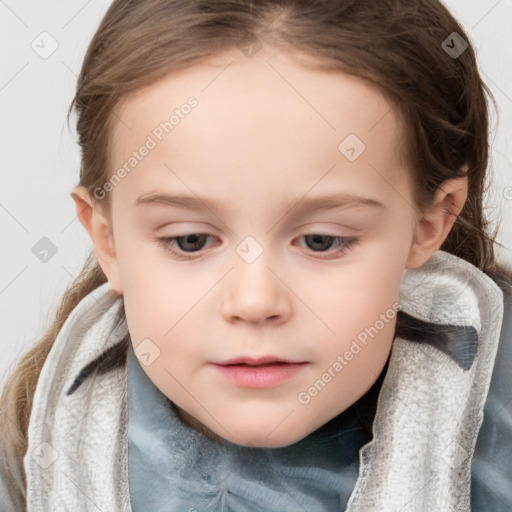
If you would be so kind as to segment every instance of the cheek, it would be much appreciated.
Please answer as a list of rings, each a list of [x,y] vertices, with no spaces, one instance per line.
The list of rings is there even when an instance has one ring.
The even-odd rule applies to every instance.
[[[164,269],[160,268],[159,260],[151,252],[151,244],[137,239],[133,236],[120,230],[116,242],[117,256],[123,287],[123,297],[127,322],[135,348],[143,339],[161,337],[172,325],[172,313],[179,298],[175,287],[171,288],[172,280],[164,279],[163,275]],[[167,314],[162,314],[164,306]]]
[[[406,255],[396,250],[391,243],[385,244],[374,243],[373,245],[355,253],[351,260],[347,259],[339,269],[335,269],[324,277],[323,286],[313,286],[306,292],[309,297],[314,297],[314,304],[320,304],[324,315],[328,315],[333,324],[339,324],[342,319],[346,327],[363,328],[378,319],[380,314],[385,312],[398,300],[400,285],[405,265]]]
[[[120,268],[123,281],[125,311],[127,323],[135,350],[143,340],[150,340],[158,349],[160,355],[150,371],[155,372],[157,367],[168,365],[167,359],[173,355],[180,354],[180,359],[184,359],[193,354],[197,347],[191,341],[195,340],[201,298],[212,285],[209,279],[191,279],[186,273],[177,271],[176,264],[169,263],[163,255],[158,255],[150,242],[144,244],[119,244],[121,251],[125,251],[120,258]]]
[[[370,250],[359,253],[360,256],[344,269],[333,273],[328,280],[324,282],[323,289],[328,290],[327,297],[321,300],[321,292],[312,288],[309,293],[315,295],[318,315],[329,326],[330,334],[324,327],[322,331],[329,365],[334,363],[338,355],[346,355],[342,378],[337,380],[341,390],[362,388],[367,390],[384,364],[389,353],[394,335],[400,286],[404,268],[404,255],[394,250],[393,244],[389,242],[377,244]]]

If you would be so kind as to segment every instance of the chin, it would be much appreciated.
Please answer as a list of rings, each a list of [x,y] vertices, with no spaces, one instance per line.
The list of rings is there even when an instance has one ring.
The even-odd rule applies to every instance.
[[[226,438],[229,442],[240,445],[249,447],[272,448],[284,447],[296,443],[308,435],[307,432],[303,433],[292,433],[283,428],[283,432],[277,432],[277,430],[263,435],[262,432],[267,430],[261,428],[255,429],[247,428],[247,425],[242,425],[239,432],[229,429],[232,435],[230,438]]]

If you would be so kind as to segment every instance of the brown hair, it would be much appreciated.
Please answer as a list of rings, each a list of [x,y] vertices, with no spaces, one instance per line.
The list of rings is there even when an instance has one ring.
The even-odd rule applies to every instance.
[[[369,81],[395,104],[406,126],[404,156],[414,174],[416,203],[419,210],[429,205],[437,188],[445,180],[461,176],[466,164],[470,194],[442,249],[468,261],[494,279],[510,279],[507,271],[496,264],[493,247],[495,233],[489,234],[482,203],[488,163],[488,98],[493,98],[480,76],[471,44],[457,57],[448,54],[443,43],[456,31],[469,44],[469,37],[439,0],[233,0],[115,0],[106,13],[88,48],[68,117],[75,108],[77,115],[77,128],[82,159],[79,182],[93,195],[94,190],[104,185],[112,172],[109,151],[112,126],[120,120],[116,111],[126,98],[168,74],[202,62],[216,54],[258,42],[279,49],[311,57],[317,68],[348,73]],[[3,443],[0,452],[16,486],[17,498],[24,499],[25,478],[22,459],[27,447],[27,430],[34,392],[42,366],[65,320],[82,298],[107,280],[91,252],[81,274],[65,294],[54,321],[40,342],[26,354],[6,385],[1,399]],[[99,202],[109,216],[109,193]]]

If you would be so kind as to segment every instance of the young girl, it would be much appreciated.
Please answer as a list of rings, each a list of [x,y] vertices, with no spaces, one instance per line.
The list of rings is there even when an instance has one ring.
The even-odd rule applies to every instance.
[[[13,373],[2,397],[2,511],[335,511],[504,511],[512,508],[511,343],[511,276],[497,264],[482,207],[488,157],[487,88],[481,80],[467,34],[437,0],[320,0],[314,1],[116,0],[107,12],[87,51],[74,100],[82,159],[80,182],[72,192],[80,221],[90,235],[95,250],[64,297],[54,324]]]

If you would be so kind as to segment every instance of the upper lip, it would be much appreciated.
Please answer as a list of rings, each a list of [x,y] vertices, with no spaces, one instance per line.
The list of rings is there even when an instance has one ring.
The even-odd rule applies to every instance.
[[[292,363],[296,364],[305,362],[303,361],[294,361],[270,355],[271,356],[266,356],[255,358],[245,356],[233,358],[215,363],[219,365],[232,365],[241,364],[254,365],[259,365],[271,363]]]

